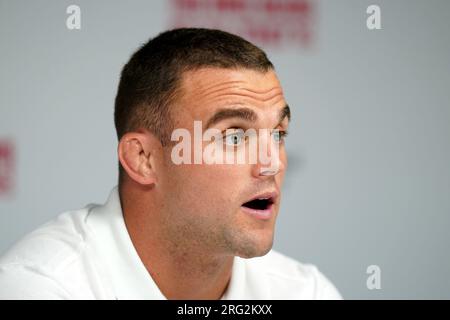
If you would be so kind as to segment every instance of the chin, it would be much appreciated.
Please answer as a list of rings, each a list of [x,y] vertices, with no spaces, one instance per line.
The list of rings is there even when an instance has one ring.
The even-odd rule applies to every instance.
[[[267,235],[264,237],[256,237],[252,239],[247,239],[246,243],[242,243],[236,251],[236,255],[242,258],[246,258],[246,259],[250,258],[259,257],[266,255],[272,248],[273,244],[273,235]]]
[[[253,258],[260,257],[265,255],[271,250],[272,246],[262,249],[257,249],[249,251],[249,250],[238,252],[236,255],[242,258],[248,259]]]

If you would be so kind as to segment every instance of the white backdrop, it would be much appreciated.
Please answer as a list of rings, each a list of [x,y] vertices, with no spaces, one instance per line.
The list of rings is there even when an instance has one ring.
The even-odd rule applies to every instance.
[[[309,6],[302,30],[307,29],[307,38],[295,43],[287,41],[274,45],[265,40],[260,42],[275,64],[293,114],[288,145],[290,162],[277,229],[275,248],[301,261],[314,263],[333,281],[345,298],[450,298],[450,258],[448,254],[450,215],[450,89],[450,1],[429,1],[305,0]],[[135,49],[151,37],[172,26],[181,18],[168,1],[16,1],[0,0],[0,181],[7,185],[0,193],[0,252],[5,250],[22,235],[61,212],[82,207],[91,202],[103,203],[117,179],[116,139],[113,123],[113,104],[121,68]],[[381,7],[382,30],[367,30],[367,8],[372,3]],[[73,3],[81,8],[81,30],[68,30],[66,8]],[[366,285],[368,265],[378,265],[381,270],[381,290],[369,290]],[[242,19],[238,10],[227,14],[231,21],[222,28],[230,28]]]

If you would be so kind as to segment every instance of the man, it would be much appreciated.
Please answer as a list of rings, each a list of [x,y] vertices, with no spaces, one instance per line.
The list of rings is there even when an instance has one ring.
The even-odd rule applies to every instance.
[[[275,223],[279,208],[281,187],[287,163],[284,139],[291,113],[272,65],[263,51],[240,37],[216,30],[200,29],[175,29],[161,34],[140,48],[123,68],[115,104],[115,123],[118,137],[119,185],[113,189],[105,205],[89,205],[80,210],[65,213],[24,238],[0,259],[0,298],[85,299],[339,299],[339,294],[332,284],[312,265],[302,264],[271,250]],[[266,149],[271,161],[249,161],[253,153],[248,132],[256,132],[257,150]],[[212,129],[214,139],[195,138],[199,128],[202,132]],[[217,161],[231,154],[243,156],[244,162]],[[206,148],[213,144],[217,153],[212,161],[208,161]],[[193,136],[195,141],[186,141]]]

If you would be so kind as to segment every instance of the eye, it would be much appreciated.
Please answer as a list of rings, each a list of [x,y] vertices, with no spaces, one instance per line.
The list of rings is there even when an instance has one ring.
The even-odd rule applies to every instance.
[[[241,129],[233,129],[233,132],[228,134],[224,137],[225,144],[227,145],[236,146],[240,145],[243,141],[245,137],[245,134],[243,130]],[[232,130],[227,130],[227,134],[230,131]]]
[[[272,132],[272,134],[273,138],[276,143],[282,143],[287,135],[287,131],[284,131],[276,130]]]

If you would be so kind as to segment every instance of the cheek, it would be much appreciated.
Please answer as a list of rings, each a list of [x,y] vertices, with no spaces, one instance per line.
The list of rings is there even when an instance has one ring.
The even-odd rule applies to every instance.
[[[222,211],[226,211],[237,206],[237,200],[239,196],[241,188],[246,185],[242,181],[245,177],[245,173],[249,169],[244,166],[228,165],[183,165],[170,168],[170,172],[166,176],[170,181],[165,185],[166,193],[171,194],[170,198],[180,206],[184,206],[186,210],[198,211],[192,214],[201,214],[201,212]]]
[[[225,202],[233,200],[241,187],[246,186],[242,181],[245,176],[246,169],[242,166],[232,165],[201,165],[197,166],[194,166],[189,174],[191,181],[197,189],[201,189],[201,193],[197,194],[197,197],[214,200],[218,198]]]

